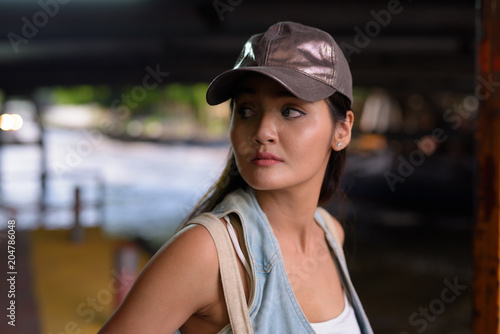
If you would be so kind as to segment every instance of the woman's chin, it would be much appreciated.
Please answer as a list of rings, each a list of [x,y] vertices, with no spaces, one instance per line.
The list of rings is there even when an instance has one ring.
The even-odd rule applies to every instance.
[[[276,190],[280,189],[284,186],[274,180],[270,180],[267,178],[244,178],[248,185],[252,187],[253,189],[261,191]]]
[[[272,177],[250,177],[248,178],[244,178],[248,185],[250,185],[253,189],[261,191],[265,191],[280,190],[291,186],[290,182],[286,182],[283,178]]]

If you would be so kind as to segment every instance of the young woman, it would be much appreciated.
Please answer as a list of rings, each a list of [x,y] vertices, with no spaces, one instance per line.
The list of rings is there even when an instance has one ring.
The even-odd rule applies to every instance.
[[[207,93],[207,101],[213,105],[231,99],[230,135],[232,147],[226,167],[220,178],[188,218],[184,228],[171,239],[153,258],[141,274],[125,300],[99,333],[173,333],[179,330],[182,334],[199,333],[230,333],[234,314],[241,313],[250,323],[248,333],[372,333],[368,320],[350,280],[342,253],[343,230],[339,222],[318,206],[327,202],[336,192],[345,160],[345,147],[349,144],[354,117],[350,108],[352,101],[352,84],[349,66],[339,47],[330,35],[320,30],[292,22],[282,22],[272,26],[264,33],[252,36],[244,46],[234,68],[219,75],[211,84]],[[211,225],[220,224],[231,237],[232,247],[238,259],[234,269],[244,301],[244,308],[227,307],[232,298],[225,290],[229,284],[221,274],[221,258],[210,231],[192,219],[205,213],[212,212]]]

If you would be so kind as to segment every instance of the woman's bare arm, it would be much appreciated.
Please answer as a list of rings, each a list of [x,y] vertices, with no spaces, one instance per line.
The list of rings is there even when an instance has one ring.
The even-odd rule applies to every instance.
[[[124,301],[100,331],[100,334],[125,333],[173,333],[192,315],[198,311],[216,302],[218,298],[219,274],[218,260],[215,245],[208,231],[203,226],[192,226],[176,236],[157,252],[145,268],[135,283]]]

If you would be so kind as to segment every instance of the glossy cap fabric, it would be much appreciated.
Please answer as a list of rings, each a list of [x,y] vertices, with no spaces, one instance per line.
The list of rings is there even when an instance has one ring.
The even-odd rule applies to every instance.
[[[242,75],[251,72],[263,74],[277,81],[300,99],[311,102],[324,99],[337,92],[341,93],[352,102],[352,79],[348,63],[339,46],[329,34],[321,30],[293,22],[281,22],[272,26],[264,33],[254,35],[246,42],[239,56],[233,69],[224,72],[214,79],[207,90],[207,102],[211,105],[219,104],[233,97],[236,84]]]

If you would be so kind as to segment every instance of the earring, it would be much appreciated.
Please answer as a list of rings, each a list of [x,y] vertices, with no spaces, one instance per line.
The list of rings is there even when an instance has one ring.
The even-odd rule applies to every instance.
[[[337,145],[338,148],[341,148],[342,147],[342,143],[340,141]]]

